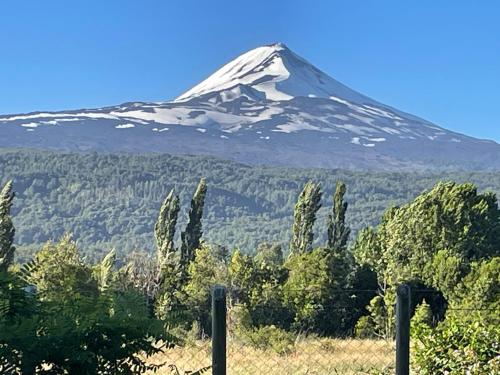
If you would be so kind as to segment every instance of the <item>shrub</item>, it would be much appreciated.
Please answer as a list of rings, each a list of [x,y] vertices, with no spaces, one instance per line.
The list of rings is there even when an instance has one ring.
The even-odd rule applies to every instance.
[[[272,325],[246,330],[239,330],[238,337],[242,342],[258,349],[265,350],[269,349],[281,355],[289,354],[293,352],[294,349],[295,337],[292,333]]]
[[[165,332],[164,323],[151,317],[146,300],[142,294],[133,288],[119,288],[113,283],[112,257],[108,257],[108,271],[100,273],[101,289],[92,269],[80,260],[75,244],[66,235],[59,243],[46,245],[36,256],[34,261],[26,265],[16,274],[0,272],[0,373],[15,374],[139,374],[149,370],[155,370],[159,366],[146,364],[145,358],[162,350],[156,344],[160,339],[168,345],[174,338]]]
[[[270,349],[281,355],[289,354],[294,351],[295,337],[292,333],[274,325],[267,325],[255,327],[250,313],[247,307],[243,305],[234,305],[229,311],[229,331],[242,343],[258,349],[265,350]]]
[[[500,373],[500,329],[498,325],[485,323],[479,314],[460,316],[453,315],[437,325],[435,329],[431,328],[426,324],[415,324],[412,334],[416,342],[413,352],[413,361],[412,365],[416,373],[423,375],[440,374],[467,374],[471,375],[496,374]]]

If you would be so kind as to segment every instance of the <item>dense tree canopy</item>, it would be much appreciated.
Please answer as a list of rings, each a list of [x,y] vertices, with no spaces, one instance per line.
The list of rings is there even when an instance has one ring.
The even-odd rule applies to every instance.
[[[391,205],[401,205],[413,199],[422,191],[430,188],[439,180],[469,181],[475,183],[481,191],[500,193],[500,173],[446,172],[441,173],[397,172],[379,172],[249,167],[233,162],[201,157],[158,155],[61,154],[48,152],[2,150],[0,154],[0,185],[13,178],[17,201],[11,210],[16,231],[16,257],[25,261],[45,242],[59,238],[66,232],[72,232],[87,260],[97,262],[111,248],[116,248],[118,257],[135,250],[153,251],[156,247],[153,232],[160,205],[173,187],[177,193],[182,207],[188,207],[200,176],[205,176],[210,188],[207,192],[203,221],[203,238],[209,242],[252,253],[261,242],[280,243],[286,255],[290,241],[294,207],[298,195],[307,181],[321,182],[324,197],[331,197],[339,180],[345,182],[347,189],[344,200],[349,203],[349,212],[346,218],[353,239],[361,228],[378,224],[383,211]],[[317,213],[316,234],[313,247],[323,246],[327,241],[326,223],[332,208],[332,199],[323,199],[322,206]],[[188,208],[179,213],[177,241],[187,222]]]
[[[490,193],[479,194],[476,187],[470,183],[460,184],[450,182],[437,184],[433,189],[420,195],[412,202],[400,207],[393,207],[384,214],[381,224],[375,229],[366,229],[359,235],[355,247],[355,251],[358,261],[369,264],[379,275],[381,283],[393,285],[403,282],[417,281],[451,295],[455,286],[470,270],[471,262],[481,259],[487,259],[500,254],[500,212],[495,195]]]

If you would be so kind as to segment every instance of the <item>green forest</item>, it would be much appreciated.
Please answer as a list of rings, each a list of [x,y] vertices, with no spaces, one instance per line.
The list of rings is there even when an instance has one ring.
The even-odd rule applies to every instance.
[[[118,155],[57,155],[49,153],[14,152],[2,154],[2,175],[5,180],[0,199],[0,373],[25,374],[133,374],[158,370],[146,357],[170,347],[210,336],[210,285],[225,284],[229,295],[229,312],[235,336],[259,349],[268,348],[283,356],[293,351],[297,336],[393,340],[396,288],[404,282],[412,287],[412,366],[418,374],[500,374],[500,330],[498,322],[500,279],[500,213],[495,186],[499,178],[493,174],[455,173],[454,182],[434,182],[452,179],[452,174],[435,175],[372,173],[317,170],[307,171],[252,168],[213,159]],[[31,258],[28,253],[16,257],[16,238],[27,222],[32,232],[44,230],[53,241],[37,238]],[[123,241],[137,241],[131,248],[119,248],[120,241],[99,242],[100,232],[108,233],[112,223],[130,228]],[[85,218],[70,235],[63,219]],[[252,241],[238,249],[237,237],[256,236]],[[221,234],[222,224],[216,221],[226,217],[234,223]],[[90,257],[92,250],[112,244],[116,247]],[[84,222],[96,224],[88,226],[92,236],[86,238]],[[141,209],[147,201],[151,218]],[[211,228],[215,240],[204,233]],[[250,225],[236,219],[243,215]],[[84,244],[97,242],[95,249]],[[28,236],[17,243],[29,243]],[[233,202],[225,212],[226,202]]]
[[[490,191],[500,195],[500,174],[492,172],[445,172],[441,173],[407,172],[382,172],[254,167],[212,158],[162,155],[142,155],[70,154],[29,150],[1,150],[0,155],[0,184],[13,178],[17,201],[13,208],[13,218],[16,228],[16,256],[23,261],[27,261],[44,242],[60,238],[65,233],[70,232],[88,261],[96,262],[113,247],[121,255],[134,251],[154,251],[153,229],[157,211],[167,193],[175,187],[183,206],[187,205],[200,176],[205,176],[209,186],[203,224],[204,239],[210,243],[225,246],[230,249],[238,248],[245,253],[254,253],[259,244],[265,242],[278,243],[287,251],[291,232],[295,200],[304,185],[309,180],[320,182],[323,196],[316,223],[314,245],[320,245],[327,240],[326,223],[336,182],[342,180],[348,187],[345,200],[349,203],[349,214],[346,220],[351,229],[350,241],[364,227],[378,224],[383,212],[389,207],[406,203],[439,181],[473,182],[482,191]],[[185,224],[187,220],[187,210],[180,210],[179,222]]]

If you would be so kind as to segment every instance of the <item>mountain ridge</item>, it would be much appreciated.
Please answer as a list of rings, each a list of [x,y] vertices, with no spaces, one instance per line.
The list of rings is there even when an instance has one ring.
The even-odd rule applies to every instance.
[[[51,112],[47,111],[16,115],[0,115],[0,147],[17,147],[71,151],[122,152],[162,152],[174,154],[210,155],[250,164],[278,165],[296,167],[342,168],[359,169],[442,169],[451,168],[480,169],[500,169],[500,145],[493,141],[477,139],[445,129],[433,123],[376,101],[347,87],[317,68],[282,44],[273,44],[249,50],[223,66],[207,78],[172,101],[158,102],[131,102],[101,108]]]

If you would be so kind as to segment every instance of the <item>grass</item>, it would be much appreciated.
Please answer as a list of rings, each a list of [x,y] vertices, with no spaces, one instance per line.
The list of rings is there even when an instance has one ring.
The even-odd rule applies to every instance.
[[[292,353],[281,355],[270,349],[265,350],[257,349],[236,340],[229,339],[228,344],[227,362],[228,374],[233,375],[262,374],[269,375],[299,375],[340,374],[344,375],[363,374],[384,374],[394,372],[394,352],[393,343],[381,340],[355,339],[305,338],[295,344]],[[211,346],[209,341],[197,341],[185,346],[166,350],[161,354],[154,356],[150,359],[150,363],[161,363],[174,364],[178,372],[173,368],[164,367],[155,374],[166,375],[191,374],[197,370],[211,365]],[[211,374],[210,370],[205,374]]]

